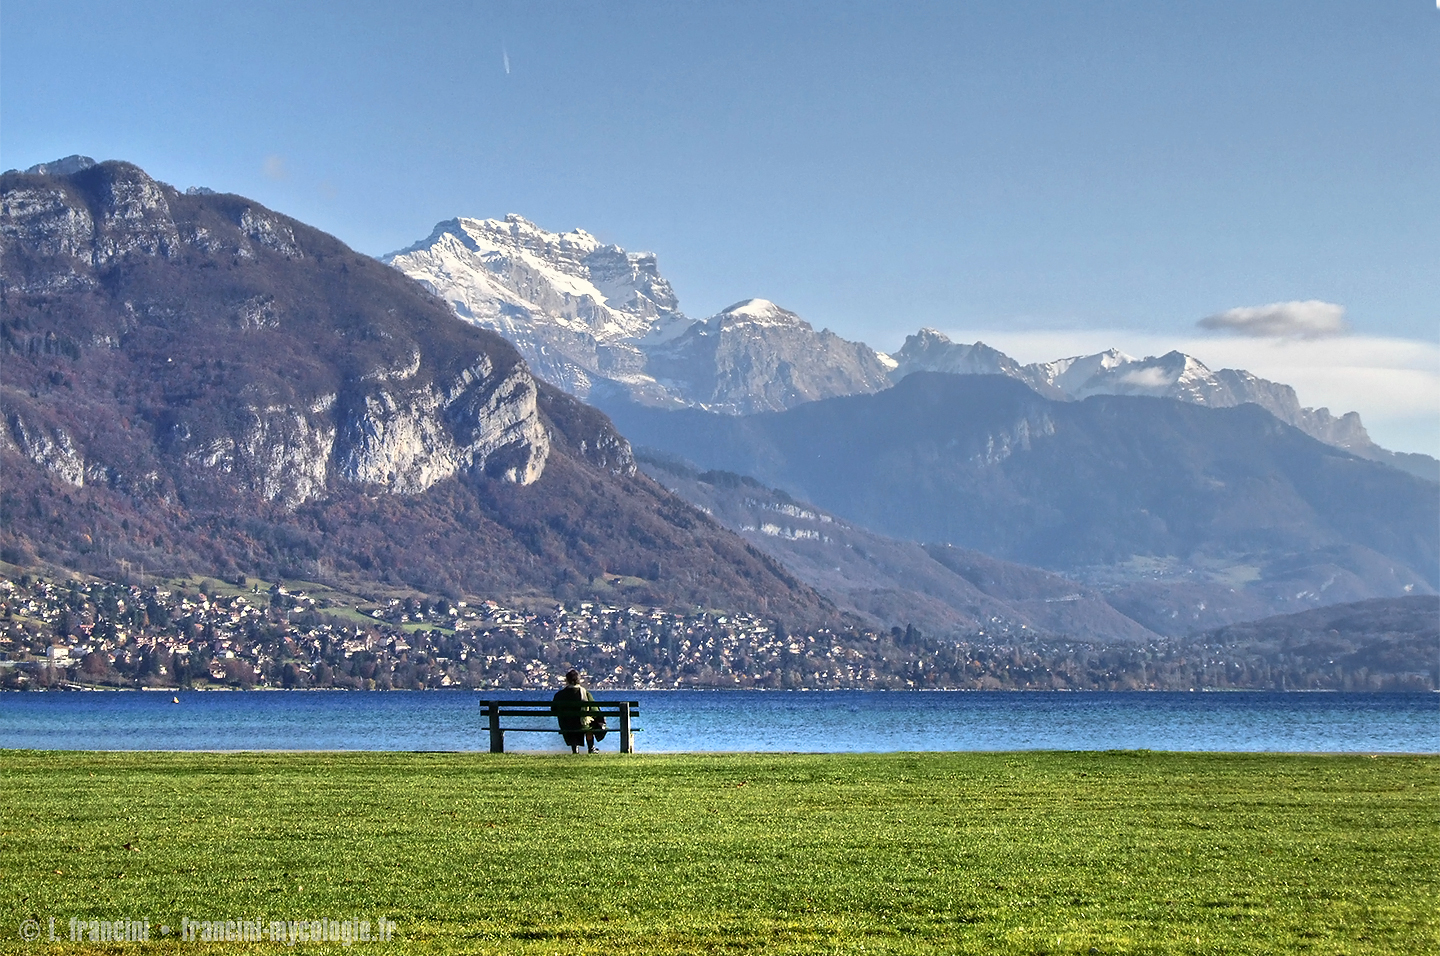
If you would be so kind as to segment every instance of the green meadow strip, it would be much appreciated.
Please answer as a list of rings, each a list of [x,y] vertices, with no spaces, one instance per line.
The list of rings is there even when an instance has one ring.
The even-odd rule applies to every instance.
[[[1440,757],[1137,753],[798,755],[603,755],[70,753],[0,751],[0,953],[277,953],[291,942],[225,939],[226,921],[318,927],[319,942],[298,941],[296,950],[341,951],[323,927],[394,924],[392,938],[351,943],[355,953],[1270,953],[1383,954],[1440,952]],[[149,920],[149,942],[90,941],[89,921]],[[220,933],[219,941],[180,938],[189,920]]]

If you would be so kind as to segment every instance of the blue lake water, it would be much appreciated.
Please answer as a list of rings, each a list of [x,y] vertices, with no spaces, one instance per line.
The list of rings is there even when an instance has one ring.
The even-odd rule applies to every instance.
[[[636,750],[646,752],[698,751],[849,752],[1057,749],[1066,750],[1143,749],[1187,751],[1340,752],[1440,753],[1440,694],[1129,693],[895,692],[632,691],[596,693],[597,698],[640,700]],[[182,692],[177,705],[169,692],[0,693],[0,748],[135,750],[487,750],[488,736],[478,703],[487,696],[543,699],[535,694],[432,691],[424,692]],[[559,750],[560,740],[547,734],[506,734],[507,750]],[[616,749],[615,735],[601,749]]]

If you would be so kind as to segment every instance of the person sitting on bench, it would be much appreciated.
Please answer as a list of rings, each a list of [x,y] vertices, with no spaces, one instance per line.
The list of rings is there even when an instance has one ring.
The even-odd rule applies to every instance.
[[[580,684],[580,676],[577,670],[571,669],[565,674],[565,686],[554,694],[551,709],[556,718],[565,743],[571,746],[572,753],[578,753],[578,747],[582,742],[586,744],[588,753],[596,752],[593,718],[587,711],[586,704],[595,700],[590,692]]]

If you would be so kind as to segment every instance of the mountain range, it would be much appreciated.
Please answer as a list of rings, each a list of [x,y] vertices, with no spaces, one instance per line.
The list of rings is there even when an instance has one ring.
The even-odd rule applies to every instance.
[[[603,245],[582,230],[556,235],[514,214],[502,220],[459,219],[439,224],[429,238],[385,259],[451,303],[459,316],[510,336],[532,365],[608,412],[628,437],[647,449],[645,469],[847,609],[881,620],[905,613],[934,627],[973,631],[985,624],[1036,627],[1015,605],[990,615],[942,563],[964,553],[1064,575],[1072,591],[1085,586],[1146,633],[1177,634],[1316,605],[1435,589],[1437,560],[1432,531],[1440,464],[1430,456],[1392,453],[1371,441],[1358,415],[1304,407],[1291,387],[1236,369],[1213,370],[1180,351],[1142,359],[1115,350],[1026,365],[982,343],[956,344],[938,331],[922,328],[891,356],[839,337],[766,300],[746,299],[703,321],[685,316],[654,255]],[[754,487],[736,500],[694,474],[731,472],[796,502],[802,513],[829,513],[828,546],[805,527],[768,535]],[[1072,613],[1064,626],[1084,631],[1087,617]],[[1378,469],[1342,464],[1359,458],[1391,467]],[[1031,577],[1032,596],[1050,592]]]
[[[519,217],[441,222],[428,239],[381,262],[242,196],[171,188],[129,164],[71,158],[0,178],[0,560],[124,577],[127,569],[398,585],[431,595],[610,602],[746,610],[792,626],[891,627],[994,641],[1081,639],[1130,645],[1330,603],[1434,592],[1440,585],[1440,495],[1428,476],[1435,459],[1392,454],[1371,444],[1357,416],[1302,408],[1292,389],[1233,370],[1212,371],[1182,353],[1141,360],[1115,352],[1032,365],[922,329],[892,356],[821,330],[768,300],[748,299],[699,322],[684,315],[654,256],[603,244],[583,231],[552,234]]]
[[[1440,483],[1440,461],[1425,455],[1391,452],[1374,444],[1354,411],[1336,417],[1327,409],[1302,407],[1293,388],[1235,369],[1211,370],[1194,357],[1178,352],[1139,360],[1116,350],[1025,365],[982,343],[960,344],[929,328],[910,336],[893,356],[815,328],[799,316],[765,299],[745,299],[702,321],[684,316],[672,286],[659,274],[657,256],[602,244],[583,229],[554,234],[513,213],[502,220],[455,219],[440,223],[425,240],[382,258],[449,302],[459,317],[500,333],[515,344],[537,375],[606,410],[630,402],[662,408],[688,407],[739,415],[789,409],[813,400],[882,391],[915,371],[1008,375],[1052,399],[1077,400],[1098,394],[1160,396],[1214,408],[1256,403],[1283,421],[1326,443]]]

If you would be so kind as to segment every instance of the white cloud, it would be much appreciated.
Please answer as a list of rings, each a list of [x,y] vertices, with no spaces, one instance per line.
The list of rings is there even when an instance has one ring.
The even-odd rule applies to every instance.
[[[1322,338],[1340,335],[1347,331],[1344,321],[1344,306],[1317,300],[1274,302],[1267,305],[1234,308],[1199,320],[1197,324],[1201,328],[1256,338]]]
[[[1172,384],[1171,377],[1165,368],[1151,367],[1150,368],[1138,369],[1122,373],[1120,379],[1123,383],[1143,388],[1158,389]]]
[[[272,154],[265,158],[263,166],[264,175],[273,180],[285,180],[288,176],[288,171],[285,160],[282,156]]]
[[[969,329],[944,331],[955,342],[983,341],[1025,363],[1096,353],[1112,347],[1137,356],[1155,356],[1176,350],[1192,355],[1211,368],[1237,368],[1294,387],[1303,406],[1329,408],[1335,415],[1357,410],[1374,441],[1392,450],[1422,452],[1440,457],[1440,342],[1372,336],[1350,336],[1327,339],[1271,339],[1164,336],[1149,332],[1119,329],[1023,331]]]

